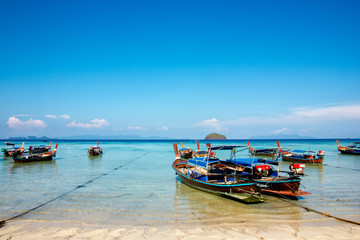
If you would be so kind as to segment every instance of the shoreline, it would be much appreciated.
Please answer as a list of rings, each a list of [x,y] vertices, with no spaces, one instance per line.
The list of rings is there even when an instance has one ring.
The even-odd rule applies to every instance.
[[[70,222],[23,220],[10,221],[4,227],[0,229],[0,239],[96,239],[360,239],[360,226],[342,222],[329,218],[315,220],[286,220],[282,221],[276,220],[272,221],[266,220],[246,220],[235,223],[186,222],[182,222],[167,224],[131,225],[99,225],[74,222]]]

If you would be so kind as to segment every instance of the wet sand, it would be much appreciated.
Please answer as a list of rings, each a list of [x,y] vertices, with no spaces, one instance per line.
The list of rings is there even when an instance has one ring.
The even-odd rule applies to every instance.
[[[12,221],[6,224],[0,231],[0,239],[95,239],[360,239],[360,226],[342,222],[329,218],[325,218],[321,220],[299,221],[248,221],[246,220],[241,223],[221,223],[213,224],[209,223],[203,224],[187,222],[181,222],[176,224],[157,226],[133,226],[129,225],[117,226],[108,226],[90,225],[73,222],[47,222],[23,220]]]

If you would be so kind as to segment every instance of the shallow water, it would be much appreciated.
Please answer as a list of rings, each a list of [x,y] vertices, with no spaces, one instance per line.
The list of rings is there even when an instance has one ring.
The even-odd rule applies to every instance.
[[[267,196],[267,203],[248,205],[193,189],[179,182],[171,167],[174,157],[172,141],[101,141],[100,145],[105,153],[99,157],[90,157],[87,153],[88,147],[94,145],[96,141],[59,141],[58,153],[54,161],[21,164],[13,162],[11,158],[0,157],[0,220],[9,218],[53,199],[57,199],[19,218],[22,219],[36,221],[67,222],[77,222],[81,224],[112,225],[149,225],[198,224],[222,222],[239,222],[251,220],[274,221],[281,220],[300,221],[325,219],[322,215],[307,211],[280,198]],[[302,190],[313,193],[300,200],[292,202],[347,219],[360,222],[360,194],[359,190],[360,156],[342,155],[337,152],[335,140],[281,140],[281,146],[305,150],[324,150],[326,155],[323,165],[306,165],[305,172],[307,176],[303,177]],[[272,140],[252,140],[252,147],[276,147],[276,142]],[[245,145],[245,141],[227,140],[229,141],[211,141],[212,145],[227,144]],[[185,146],[196,148],[196,141],[184,141]],[[280,169],[287,170],[289,162],[281,162]],[[44,144],[40,142],[26,142],[25,146]],[[341,140],[342,145],[349,145],[353,140]],[[249,156],[245,150],[236,156]],[[205,141],[201,141],[202,148],[205,149]]]

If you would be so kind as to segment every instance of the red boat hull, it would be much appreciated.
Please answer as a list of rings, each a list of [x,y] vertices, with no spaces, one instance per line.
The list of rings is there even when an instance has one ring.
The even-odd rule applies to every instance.
[[[283,160],[286,161],[302,163],[309,163],[322,164],[323,162],[323,158],[300,158],[290,157],[285,155],[281,155]]]

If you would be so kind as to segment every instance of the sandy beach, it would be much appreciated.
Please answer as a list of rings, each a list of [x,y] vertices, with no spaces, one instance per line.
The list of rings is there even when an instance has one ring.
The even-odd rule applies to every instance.
[[[179,223],[175,225],[163,226],[111,226],[85,225],[80,223],[62,222],[50,222],[28,221],[17,220],[7,223],[0,231],[0,239],[360,239],[360,226],[342,222],[329,218],[315,221],[244,221],[240,223],[225,223],[215,224],[207,223],[205,224]]]

